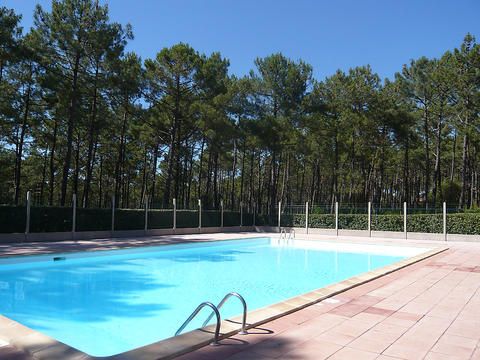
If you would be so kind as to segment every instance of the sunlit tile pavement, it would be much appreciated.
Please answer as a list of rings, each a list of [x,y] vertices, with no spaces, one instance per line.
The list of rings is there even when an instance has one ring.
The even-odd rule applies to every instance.
[[[239,335],[221,341],[222,345],[217,347],[205,347],[177,358],[183,360],[227,359],[232,360],[265,359],[356,359],[480,359],[480,243],[443,243],[432,241],[414,241],[344,237],[317,237],[334,241],[363,242],[431,246],[449,246],[449,250],[380,278],[354,288],[325,301],[250,330],[248,335]],[[265,236],[257,233],[243,233],[239,236],[235,234],[207,234],[152,237],[141,239],[107,239],[70,242],[19,244],[0,244],[0,255],[5,256],[71,251],[80,251],[164,244],[181,242],[217,240],[239,237]],[[8,345],[0,343],[0,359],[34,359]]]

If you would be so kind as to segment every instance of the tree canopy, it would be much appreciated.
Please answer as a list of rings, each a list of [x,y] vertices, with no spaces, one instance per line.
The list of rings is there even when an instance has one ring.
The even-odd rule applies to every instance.
[[[34,14],[34,27],[25,35],[19,24],[22,15],[4,7],[0,7],[0,203],[21,203],[27,190],[31,191],[36,204],[66,205],[75,193],[84,207],[109,207],[113,194],[119,207],[141,207],[146,198],[154,207],[169,207],[173,198],[184,208],[195,207],[198,198],[208,207],[219,207],[222,200],[227,208],[237,209],[240,204],[265,213],[273,212],[278,201],[288,204],[331,204],[335,202],[361,204],[369,201],[393,207],[405,201],[410,205],[432,207],[444,201],[463,207],[477,207],[480,201],[480,47],[472,34],[467,34],[458,48],[446,50],[440,58],[414,58],[395,74],[394,79],[381,79],[368,64],[345,71],[340,70],[325,79],[313,79],[313,68],[301,59],[295,60],[278,53],[254,60],[250,73],[240,78],[228,73],[230,62],[219,53],[202,54],[184,42],[161,50],[154,59],[142,59],[133,52],[125,52],[125,46],[133,37],[131,26],[118,24],[109,18],[108,8],[93,0],[53,0],[50,13],[38,5]]]

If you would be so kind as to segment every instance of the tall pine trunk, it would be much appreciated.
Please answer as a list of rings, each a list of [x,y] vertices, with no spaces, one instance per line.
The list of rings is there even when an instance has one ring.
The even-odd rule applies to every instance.
[[[89,197],[90,187],[92,175],[93,165],[92,167],[93,152],[95,133],[95,129],[97,110],[97,83],[98,81],[99,67],[97,62],[94,81],[94,86],[92,106],[92,110],[90,115],[89,134],[86,168],[86,174],[84,186],[84,190],[82,202],[84,207],[89,207]]]
[[[18,151],[16,152],[15,163],[15,204],[18,204],[19,196],[20,194],[21,166],[24,142],[27,125],[30,107],[31,88],[31,84],[29,83],[26,94],[25,99],[25,106],[22,123],[20,134],[20,137],[18,143]]]
[[[64,207],[65,203],[67,190],[68,180],[71,162],[72,149],[73,145],[73,130],[77,109],[78,83],[78,76],[80,59],[80,55],[78,53],[75,58],[73,71],[73,75],[72,90],[70,104],[69,109],[67,129],[67,149],[64,161],[62,180],[61,192],[60,205]]]
[[[55,158],[55,154],[57,138],[58,124],[56,117],[54,120],[54,128],[52,144],[50,154],[49,171],[50,169],[49,188],[49,206],[53,205],[54,181],[55,183],[55,172],[56,170],[54,162]]]

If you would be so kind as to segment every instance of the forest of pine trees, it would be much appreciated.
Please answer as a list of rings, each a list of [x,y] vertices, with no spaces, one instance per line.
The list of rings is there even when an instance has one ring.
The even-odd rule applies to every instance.
[[[219,53],[203,54],[183,43],[159,50],[154,59],[143,59],[124,48],[134,33],[129,25],[121,25],[109,19],[108,8],[92,0],[53,0],[51,13],[37,6],[32,29],[26,34],[20,27],[21,16],[12,9],[0,7],[0,204],[24,204],[26,191],[30,189],[34,204],[69,205],[74,193],[81,207],[110,207],[111,196],[115,195],[117,207],[126,208],[141,207],[147,197],[153,207],[169,207],[174,197],[181,208],[194,207],[200,198],[206,208],[218,208],[221,200],[228,209],[237,209],[241,201],[250,210],[255,202],[259,212],[270,213],[280,200],[284,204],[330,204],[336,201],[346,204],[363,204],[368,201],[393,206],[405,201],[411,206],[434,207],[444,200],[461,208],[476,208],[480,202],[480,45],[470,33],[460,40],[458,48],[448,50],[439,58],[421,58],[412,60],[396,73],[394,79],[381,79],[369,65],[353,68],[346,72],[339,70],[326,79],[313,79],[311,66],[301,60],[292,60],[279,53],[256,59],[249,74],[240,78],[229,74],[229,61]]]

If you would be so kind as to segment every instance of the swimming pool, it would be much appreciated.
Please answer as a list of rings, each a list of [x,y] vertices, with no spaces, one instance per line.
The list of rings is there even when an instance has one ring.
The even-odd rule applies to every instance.
[[[333,243],[302,240],[296,240],[284,246],[269,238],[249,239],[210,242],[201,244],[184,244],[134,249],[10,258],[0,260],[0,307],[3,315],[93,356],[108,356],[150,344],[173,335],[178,328],[199,303],[207,300],[217,304],[229,291],[239,292],[246,300],[249,310],[257,309],[357,275],[423,252],[428,249]],[[220,310],[223,319],[242,313],[238,301],[230,301]],[[184,331],[198,328],[209,313],[206,308]]]

